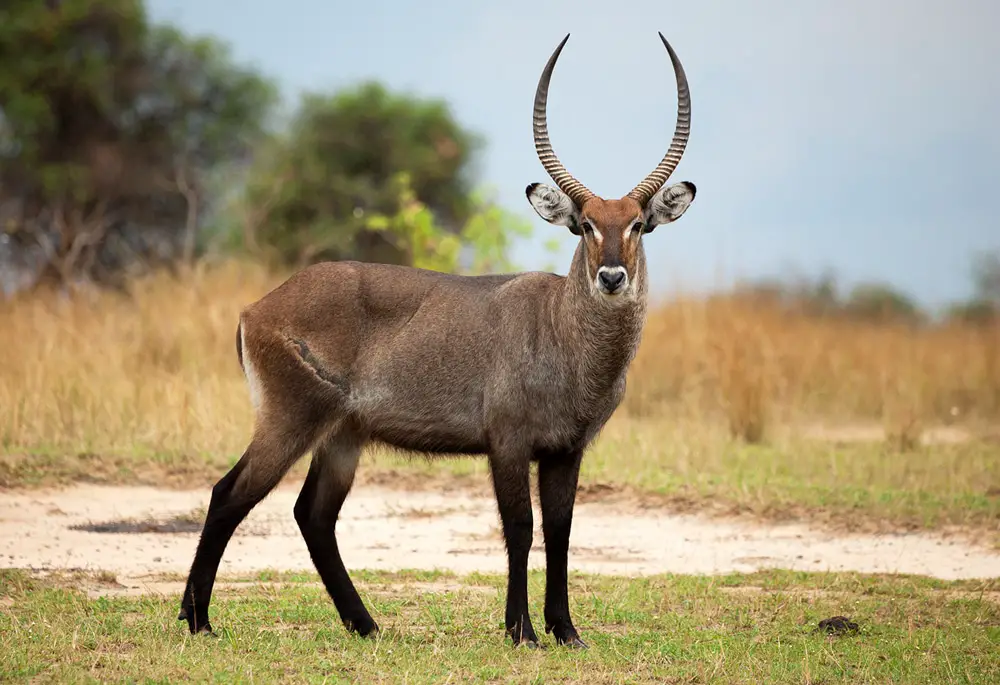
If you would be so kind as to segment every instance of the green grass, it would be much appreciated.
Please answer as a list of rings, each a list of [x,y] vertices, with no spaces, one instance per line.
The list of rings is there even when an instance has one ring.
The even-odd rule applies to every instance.
[[[667,576],[639,579],[573,576],[570,599],[578,626],[591,647],[586,653],[557,648],[546,635],[546,650],[514,650],[503,638],[503,577],[477,575],[460,577],[436,573],[359,573],[354,577],[383,631],[375,641],[350,636],[342,629],[331,601],[312,576],[272,573],[256,578],[283,584],[248,583],[244,588],[218,590],[212,612],[220,638],[191,637],[176,618],[177,596],[90,597],[78,588],[115,585],[108,574],[41,579],[13,569],[0,573],[0,680],[171,682],[175,681],[392,682],[761,683],[994,683],[1000,681],[1000,610],[997,593],[984,583],[949,583],[918,578],[774,572],[718,577]],[[860,633],[834,636],[814,631],[820,619],[845,614],[860,625]],[[530,578],[533,618],[540,626],[543,577],[535,572]]]

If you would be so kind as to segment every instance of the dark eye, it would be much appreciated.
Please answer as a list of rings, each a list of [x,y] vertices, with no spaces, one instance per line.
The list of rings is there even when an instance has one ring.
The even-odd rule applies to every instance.
[[[590,223],[586,221],[582,223],[582,228],[585,232],[589,232],[588,233],[593,231],[593,227]]]
[[[642,222],[636,222],[631,227],[632,231],[634,231],[638,232],[642,230],[643,226]]]

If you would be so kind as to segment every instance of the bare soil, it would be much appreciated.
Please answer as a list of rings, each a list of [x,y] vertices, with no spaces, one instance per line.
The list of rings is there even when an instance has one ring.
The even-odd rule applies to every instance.
[[[577,505],[571,541],[571,570],[630,576],[663,573],[715,574],[773,568],[797,570],[919,574],[943,579],[1000,578],[1000,553],[960,538],[920,532],[870,535],[837,533],[800,524],[768,525],[757,522],[713,518],[630,504],[620,498],[584,497]],[[211,489],[185,490],[81,484],[69,488],[5,492],[0,499],[0,566],[46,570],[104,570],[125,578],[185,574],[192,559]],[[364,482],[357,485],[345,505],[338,528],[338,540],[348,569],[438,569],[459,572],[504,572],[506,561],[495,505],[483,488],[404,490]],[[222,575],[248,574],[264,570],[313,571],[312,562],[292,516],[298,486],[289,482],[272,493],[243,523],[228,547],[219,570]],[[545,565],[539,512],[535,509],[536,534],[529,564],[536,569]]]

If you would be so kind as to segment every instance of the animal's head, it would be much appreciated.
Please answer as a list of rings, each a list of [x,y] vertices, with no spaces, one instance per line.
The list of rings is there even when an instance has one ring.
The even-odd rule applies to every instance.
[[[682,65],[666,39],[659,34],[672,62],[678,91],[678,115],[673,141],[659,165],[639,184],[623,198],[606,200],[595,195],[567,171],[553,151],[547,131],[546,108],[549,84],[555,64],[569,36],[565,37],[551,56],[542,73],[535,95],[533,123],[535,144],[539,159],[558,187],[535,183],[527,185],[526,194],[533,208],[546,222],[567,227],[583,241],[587,268],[593,291],[600,297],[612,300],[620,299],[634,289],[642,237],[660,225],[670,223],[681,217],[694,199],[696,192],[695,184],[684,182],[667,185],[667,181],[681,159],[689,137],[691,108],[688,84]]]

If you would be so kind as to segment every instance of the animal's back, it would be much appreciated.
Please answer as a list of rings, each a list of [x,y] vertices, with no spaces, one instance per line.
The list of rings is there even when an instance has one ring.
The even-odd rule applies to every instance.
[[[305,268],[243,311],[243,325],[265,327],[292,341],[298,354],[317,369],[317,375],[345,388],[346,404],[343,409],[371,431],[371,437],[402,448],[427,452],[483,452],[486,448],[483,405],[498,352],[517,356],[533,345],[532,319],[539,316],[521,295],[524,288],[548,288],[562,277],[539,273],[480,276],[461,276],[408,267],[352,262],[326,262]]]

